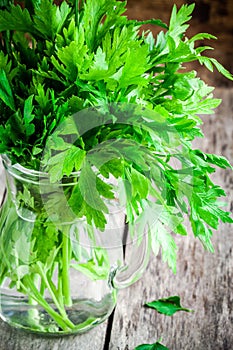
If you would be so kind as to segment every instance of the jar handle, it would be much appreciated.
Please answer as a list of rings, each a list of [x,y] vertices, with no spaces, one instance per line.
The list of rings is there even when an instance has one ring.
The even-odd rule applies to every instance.
[[[141,239],[137,239],[137,242],[133,242],[133,244],[126,245],[126,254],[125,261],[130,252],[130,257],[129,262],[125,262],[123,266],[118,267],[113,269],[111,276],[111,282],[112,286],[116,289],[122,289],[128,287],[139,279],[140,279],[146,268],[148,264],[150,256],[150,245],[149,240],[148,233],[145,233]]]

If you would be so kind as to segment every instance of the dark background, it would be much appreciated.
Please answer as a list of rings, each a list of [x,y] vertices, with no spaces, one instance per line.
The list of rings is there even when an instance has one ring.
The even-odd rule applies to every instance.
[[[209,40],[205,42],[200,42],[200,45],[205,45],[212,46],[215,50],[206,51],[205,54],[215,58],[227,68],[233,74],[233,62],[232,58],[233,52],[233,0],[199,0],[195,1],[185,0],[128,0],[127,9],[128,7],[127,16],[131,19],[143,20],[153,18],[159,18],[168,24],[173,5],[176,4],[178,8],[183,4],[188,4],[195,3],[195,8],[187,34],[189,37],[199,32],[206,32],[215,35],[219,40]],[[201,76],[208,84],[216,86],[233,86],[233,83],[220,75],[215,69],[214,74],[197,64],[192,64],[191,68],[196,69]],[[150,27],[156,36],[158,29],[155,27]]]

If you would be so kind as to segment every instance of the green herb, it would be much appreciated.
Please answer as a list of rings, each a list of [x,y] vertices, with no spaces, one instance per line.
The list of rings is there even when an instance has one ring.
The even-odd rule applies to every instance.
[[[108,180],[113,177],[118,184],[118,195],[122,202],[126,201],[126,218],[132,235],[137,231],[139,241],[147,229],[153,253],[157,255],[161,248],[163,259],[175,273],[177,252],[175,234],[187,235],[183,222],[188,215],[194,234],[207,250],[214,251],[211,240],[212,230],[218,228],[219,222],[233,223],[230,213],[225,211],[219,198],[226,195],[224,190],[213,183],[209,176],[218,168],[233,168],[225,158],[193,148],[192,141],[203,136],[200,126],[202,122],[200,115],[211,114],[221,101],[212,96],[213,88],[208,86],[197,76],[196,72],[185,69],[185,62],[197,61],[211,71],[215,68],[227,78],[233,80],[232,76],[219,62],[202,54],[208,47],[196,46],[197,40],[215,38],[205,33],[189,38],[185,35],[194,5],[184,5],[178,10],[174,5],[169,25],[157,20],[151,20],[152,25],[160,25],[162,29],[155,39],[150,31],[140,33],[142,23],[124,17],[126,2],[114,0],[92,0],[64,2],[59,7],[50,0],[36,1],[25,1],[23,8],[10,2],[4,3],[0,12],[0,104],[1,112],[0,135],[0,153],[7,154],[13,164],[18,163],[30,169],[48,171],[51,183],[66,182],[74,171],[77,175],[73,186],[67,186],[62,200],[56,193],[46,196],[46,204],[42,202],[39,191],[25,184],[18,194],[17,202],[22,212],[31,211],[35,224],[32,228],[29,221],[25,227],[20,227],[22,239],[20,244],[16,210],[7,201],[2,208],[1,221],[0,282],[7,277],[12,281],[11,286],[28,295],[51,315],[63,331],[77,329],[68,318],[65,309],[72,304],[69,282],[69,268],[72,266],[95,280],[106,278],[109,262],[104,251],[97,245],[86,263],[79,263],[81,253],[71,239],[71,227],[62,235],[63,228],[56,226],[52,220],[58,216],[84,218],[90,230],[89,234],[94,241],[93,228],[105,230],[107,210],[106,202],[115,198],[115,188]],[[43,297],[46,289],[56,306],[55,312]],[[52,272],[58,267],[58,286],[54,285]],[[26,244],[25,256],[21,256],[22,242]],[[40,292],[35,281],[38,276],[41,282]]]
[[[154,343],[156,344],[143,344],[138,346],[133,350],[169,350],[168,348],[163,345],[159,342]]]
[[[170,316],[174,315],[176,312],[181,311],[192,312],[192,310],[182,307],[180,301],[180,297],[178,296],[173,296],[166,298],[162,298],[145,304],[147,307],[155,309],[158,312],[165,315]]]

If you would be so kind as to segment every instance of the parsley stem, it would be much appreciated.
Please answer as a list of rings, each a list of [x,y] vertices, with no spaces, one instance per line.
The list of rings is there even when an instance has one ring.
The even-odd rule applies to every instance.
[[[69,247],[70,241],[68,236],[69,234],[69,230],[65,229],[64,228],[62,235],[63,244],[62,247],[62,287],[63,291],[64,303],[67,306],[72,306],[72,302],[70,294],[70,286],[69,273],[70,255],[70,251]]]
[[[44,298],[37,289],[29,275],[25,275],[27,276],[24,276],[23,283],[21,282],[20,281],[21,287],[25,292],[28,295],[32,298],[47,311],[47,312],[55,321],[58,325],[64,331],[68,331],[75,328],[75,325],[66,317],[62,316],[53,309]]]
[[[79,18],[78,7],[78,3],[79,1],[78,0],[74,0],[75,8],[75,22],[76,26],[78,26]]]
[[[12,55],[12,51],[10,41],[11,43],[11,37],[10,39],[11,34],[9,30],[8,30],[4,32],[3,31],[3,35],[4,43],[6,51],[11,58]]]
[[[55,294],[54,289],[49,282],[46,275],[44,271],[41,267],[40,264],[37,264],[37,265],[40,275],[44,281],[47,288],[50,293],[51,296],[55,304],[61,315],[65,318],[67,317],[66,313],[64,309],[58,301],[57,299],[56,292]]]
[[[34,308],[30,308],[28,312],[28,319],[30,323],[31,324],[37,327],[37,329],[43,330],[43,326],[40,323],[40,318],[39,311],[36,307],[37,304],[38,306],[38,302],[29,294],[28,299],[28,303],[33,306],[33,305],[35,306]],[[39,276],[38,274],[34,274],[34,275],[32,278],[33,283],[36,285],[38,282]]]
[[[61,304],[62,302],[64,306],[63,294],[62,289],[63,291],[62,282],[62,269],[60,265],[60,264],[59,262],[58,269],[58,280],[57,285],[58,295],[58,299]]]
[[[41,279],[40,290],[40,294],[43,295],[45,290],[45,285],[44,280]]]

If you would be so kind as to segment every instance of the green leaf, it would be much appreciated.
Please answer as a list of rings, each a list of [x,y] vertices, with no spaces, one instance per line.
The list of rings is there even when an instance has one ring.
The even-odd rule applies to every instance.
[[[61,137],[53,138],[56,144],[55,146],[60,152],[50,158],[47,162],[46,168],[50,175],[50,179],[53,183],[61,180],[64,175],[70,176],[73,171],[79,171],[85,158],[86,152],[76,146],[65,143]],[[59,150],[65,149],[63,152]]]
[[[23,117],[25,124],[26,131],[26,135],[29,136],[33,134],[34,134],[35,130],[35,126],[32,124],[31,123],[34,118],[33,111],[34,107],[32,102],[34,97],[35,96],[31,95],[25,100],[24,105],[24,110]]]
[[[159,299],[145,304],[147,307],[155,309],[158,312],[165,315],[170,316],[174,315],[176,312],[180,311],[193,312],[193,310],[188,309],[181,306],[180,299],[180,297],[178,296],[171,296],[171,297]]]
[[[169,227],[171,230],[171,232],[174,232],[183,235],[187,235],[186,229],[183,227],[182,223],[184,219],[180,212],[173,207],[171,206],[172,207],[168,207],[167,210],[163,210],[160,215],[159,220],[163,223],[165,227]]]
[[[59,33],[65,22],[70,11],[70,8],[66,1],[62,2],[60,6],[55,5],[49,0],[41,0],[35,8],[35,14],[33,18],[35,24],[35,28],[42,34],[47,38],[54,40],[56,34]]]
[[[63,47],[57,51],[57,55],[62,64],[59,63],[56,58],[52,56],[51,61],[57,70],[61,72],[67,79],[73,82],[77,80],[78,73],[80,69],[81,71],[83,63],[87,68],[90,64],[88,63],[91,62],[92,56],[91,54],[87,56],[87,49],[86,45],[81,44],[80,42],[73,41],[67,46]]]
[[[88,73],[83,74],[82,73],[81,78],[87,80],[92,80],[97,81],[105,78],[109,76],[108,68],[109,68],[108,64],[106,60],[106,54],[99,46],[96,53],[94,56],[94,60],[92,64],[89,69]]]
[[[78,171],[81,169],[82,165],[83,162],[85,158],[86,152],[79,148],[73,145],[65,152],[63,167],[62,172],[63,176],[64,175],[70,176],[71,172],[74,171]]]
[[[86,203],[93,209],[97,211],[100,211],[107,212],[107,208],[100,196],[100,195],[97,189],[97,184],[96,179],[97,177],[95,173],[87,162],[85,162],[81,170],[79,180],[79,185],[81,193]]]
[[[101,165],[99,169],[101,174],[105,177],[108,178],[111,173],[115,178],[121,177],[124,172],[123,162],[122,159],[120,159],[114,158],[116,159],[112,159],[106,162],[104,163],[106,164]]]
[[[27,9],[22,9],[19,4],[16,6],[11,6],[11,7],[8,12],[7,10],[0,11],[0,32],[9,30],[13,30],[32,33],[36,33],[31,17]]]
[[[212,63],[210,59],[208,58],[210,57],[200,56],[199,59],[200,64],[204,64],[204,65],[209,71],[213,72],[214,68]]]
[[[77,217],[82,217],[85,213],[85,203],[81,193],[78,185],[77,185],[73,187],[72,192],[68,201],[68,203],[71,208]]]
[[[125,57],[125,62],[124,66],[117,71],[111,78],[117,81],[120,89],[128,86],[133,84],[142,85],[146,85],[148,82],[146,78],[142,75],[147,71],[148,71],[151,66],[148,59],[149,47],[147,46],[142,46],[138,43],[135,42],[135,47],[130,50],[129,48]],[[135,52],[137,52],[137,59],[135,62]]]
[[[28,207],[34,209],[35,205],[34,204],[34,198],[31,194],[31,193],[25,185],[23,187],[23,192],[19,192],[17,196],[17,201],[19,206],[20,206],[20,202],[22,202]]]
[[[2,51],[0,51],[0,69],[3,69],[7,75],[10,73],[11,68],[12,64],[11,60],[9,60],[8,55],[4,55],[4,52]]]
[[[111,185],[102,180],[98,177],[96,179],[96,187],[98,191],[104,198],[112,199],[116,198],[114,196],[114,193],[112,191],[113,189]]]
[[[169,226],[177,226],[178,223],[174,221],[174,225],[170,223],[175,219],[171,219],[170,215],[166,215],[168,209],[165,209],[163,205],[147,201],[147,204],[144,204],[144,208],[142,212],[138,217],[136,222],[137,224],[139,234],[143,233],[145,229],[149,230],[150,234],[150,239],[152,251],[156,256],[159,252],[161,247],[163,261],[168,263],[168,265],[175,274],[176,270],[177,246],[172,235]],[[182,229],[178,227],[175,231],[180,231],[184,233]],[[178,221],[180,224],[180,219]]]
[[[214,109],[220,105],[221,101],[220,99],[216,99],[211,96],[210,96],[204,100],[200,101],[196,101],[196,104],[190,105],[187,109],[188,111],[188,108],[191,113],[202,114],[213,114],[213,109]]]
[[[51,90],[50,89],[46,89],[41,83],[38,83],[37,87],[36,85],[36,90],[37,94],[35,95],[35,99],[38,103],[40,107],[44,112],[44,113],[48,114],[51,107],[51,102],[50,98],[51,94]]]
[[[210,62],[214,65],[219,72],[228,79],[233,80],[233,75],[219,63],[216,59],[212,58],[210,58]]]
[[[144,344],[140,345],[133,349],[136,350],[169,350],[168,348],[159,342],[157,342],[153,344]]]
[[[209,212],[208,208],[199,207],[198,213],[203,220],[210,226],[215,229],[219,228],[218,227],[218,224],[219,218],[215,215]]]
[[[105,249],[99,247],[95,247],[93,250],[93,258],[89,260],[85,263],[73,264],[71,264],[72,267],[84,274],[90,278],[95,281],[98,280],[105,280],[108,278],[110,269],[110,264],[109,260],[108,253]]]
[[[162,28],[167,29],[169,28],[166,23],[165,23],[160,19],[155,19],[153,18],[151,19],[139,21],[130,20],[127,22],[131,23],[135,23],[135,25],[142,26],[140,25],[150,24],[162,27]]]
[[[63,151],[62,153],[58,153],[58,154],[54,156],[48,161],[47,166],[50,177],[51,184],[52,183],[54,183],[60,181],[63,175],[63,165],[65,157],[65,153]]]
[[[229,168],[233,169],[232,168],[232,166],[229,162],[225,157],[213,154],[209,154],[205,153],[200,150],[194,150],[194,153],[200,157],[207,162],[208,162],[224,169]]]
[[[11,87],[7,78],[5,71],[1,68],[0,69],[0,100],[1,98],[3,102],[14,111],[15,111],[15,104],[13,96]]]
[[[151,233],[151,241],[152,249],[155,255],[157,255],[159,251],[159,250],[161,246],[162,252],[162,257],[164,262],[167,262],[168,266],[172,269],[173,273],[176,273],[176,267],[177,251],[177,247],[173,237],[172,238],[171,234],[159,220],[154,227],[150,227]]]
[[[97,209],[93,208],[93,206],[88,205],[88,203],[84,201],[83,205],[84,209],[83,212],[85,217],[86,217],[88,224],[100,229],[100,230],[104,230],[107,222],[104,213],[106,210],[101,211]]]
[[[209,39],[217,39],[217,37],[211,34],[207,33],[199,33],[195,35],[190,39],[189,40],[190,43],[200,40]]]
[[[35,222],[32,236],[31,241],[35,240],[33,250],[36,253],[37,257],[37,261],[43,264],[45,264],[48,262],[51,266],[51,257],[55,254],[57,254],[57,250],[55,248],[57,247],[59,240],[59,233],[58,229],[53,223],[48,221],[44,222],[43,212],[40,216]]]
[[[132,191],[132,195],[135,196],[138,194],[141,199],[146,198],[148,194],[148,188],[149,190],[148,182],[147,178],[144,175],[132,168],[131,171],[131,179]]]
[[[99,36],[102,37],[109,29],[117,24],[118,20],[121,21],[120,15],[125,11],[125,2],[122,3],[118,1],[114,0],[108,0],[110,1],[102,0],[86,0],[84,4],[84,9],[82,19],[80,23],[85,30],[86,41],[88,46],[92,51],[98,42]],[[99,24],[105,15],[106,17],[103,26]]]
[[[175,38],[181,35],[187,30],[188,26],[188,25],[184,23],[188,22],[191,18],[191,16],[190,16],[194,9],[195,4],[191,4],[193,5],[182,5],[178,12],[177,9],[176,5],[173,6],[171,17],[170,19],[169,30],[170,35]]]

